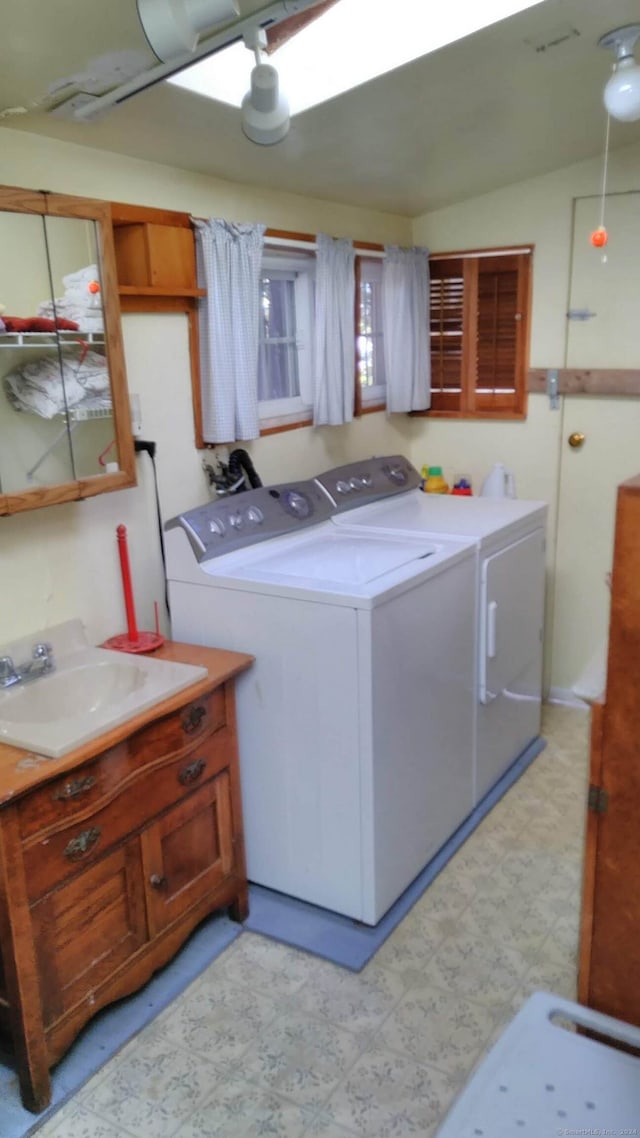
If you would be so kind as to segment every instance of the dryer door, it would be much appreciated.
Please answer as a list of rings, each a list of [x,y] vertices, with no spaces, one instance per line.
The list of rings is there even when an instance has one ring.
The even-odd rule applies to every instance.
[[[543,629],[545,560],[544,530],[539,529],[482,561],[481,571],[479,661],[479,701],[488,704],[522,676],[535,655],[539,654]]]

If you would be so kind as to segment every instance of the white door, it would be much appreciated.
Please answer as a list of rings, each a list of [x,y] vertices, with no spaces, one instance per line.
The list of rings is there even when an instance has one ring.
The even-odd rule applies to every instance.
[[[570,692],[574,684],[587,672],[589,686],[604,672],[609,615],[609,593],[604,577],[611,568],[617,484],[640,472],[640,400],[629,397],[566,396],[562,401],[561,453],[552,638],[553,672],[552,695]],[[592,248],[589,237],[599,223],[600,201],[597,197],[576,200],[575,207],[569,310],[587,317],[568,321],[566,366],[573,368],[637,368],[640,351],[640,192],[610,195],[606,198],[605,223],[610,237],[604,251]],[[570,437],[583,434],[584,440],[576,447],[569,446]]]

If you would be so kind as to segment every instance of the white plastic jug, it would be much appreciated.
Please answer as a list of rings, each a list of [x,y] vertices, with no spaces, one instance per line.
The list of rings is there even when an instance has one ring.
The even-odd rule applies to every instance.
[[[495,463],[482,485],[480,496],[486,497],[503,498],[516,498],[515,479],[512,471],[508,470],[502,463]]]

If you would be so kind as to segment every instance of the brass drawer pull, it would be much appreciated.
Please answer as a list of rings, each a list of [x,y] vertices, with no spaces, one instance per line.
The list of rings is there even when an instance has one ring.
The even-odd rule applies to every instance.
[[[189,785],[196,781],[202,774],[206,767],[206,761],[203,759],[198,759],[182,768],[178,774],[178,781],[184,786]]]
[[[167,885],[167,880],[166,876],[161,876],[155,873],[150,875],[149,883],[153,889],[160,890],[165,889]]]
[[[75,861],[79,860],[93,848],[99,840],[101,836],[101,830],[96,826],[82,832],[68,843],[63,852],[63,856],[71,861]]]
[[[68,782],[62,787],[53,793],[52,798],[55,801],[65,801],[76,798],[89,791],[96,784],[96,779],[93,775],[88,777],[74,779]]]
[[[199,726],[201,722],[206,715],[206,708],[202,705],[197,705],[190,708],[190,709],[183,718],[182,722],[183,730],[187,733],[193,733]]]

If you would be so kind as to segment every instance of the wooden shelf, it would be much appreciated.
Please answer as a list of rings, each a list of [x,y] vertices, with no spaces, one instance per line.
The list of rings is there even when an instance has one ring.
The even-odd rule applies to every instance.
[[[127,285],[120,285],[118,291],[120,296],[148,296],[169,297],[173,296],[192,297],[203,297],[207,295],[206,289],[194,288],[161,288],[149,286]]]

